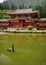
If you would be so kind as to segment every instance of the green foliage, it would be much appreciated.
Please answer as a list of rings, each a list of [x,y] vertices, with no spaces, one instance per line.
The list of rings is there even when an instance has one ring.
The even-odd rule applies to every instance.
[[[24,9],[28,7],[24,5],[24,3],[18,7],[20,8],[18,9]]]
[[[3,10],[3,5],[4,4],[0,3],[0,10]]]
[[[41,18],[45,18],[46,16],[46,7],[43,7],[39,5],[40,6],[36,6],[36,10],[39,10],[39,13]]]
[[[17,5],[16,7],[12,2],[12,8],[10,9],[14,10],[17,9]]]
[[[7,13],[1,12],[0,13],[0,18],[4,17],[2,16],[6,14]]]
[[[28,30],[32,30],[34,28],[32,26],[28,26],[27,28]]]
[[[30,8],[31,8],[31,4],[27,7]]]
[[[7,15],[3,15],[3,17],[1,18],[6,19],[10,19],[11,17]]]
[[[7,3],[6,2],[3,6],[3,9],[9,10],[10,9]]]
[[[16,10],[0,10],[0,19],[4,17],[8,18],[7,17],[9,18],[10,16],[7,15],[6,12],[14,12]]]

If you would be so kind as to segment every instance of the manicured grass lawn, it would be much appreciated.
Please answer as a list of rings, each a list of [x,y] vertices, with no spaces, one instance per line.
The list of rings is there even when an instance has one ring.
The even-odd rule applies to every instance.
[[[46,34],[7,34],[7,35],[0,35],[0,65],[46,65]],[[13,53],[13,52],[9,52],[7,51],[7,48],[11,48],[12,44],[14,44],[15,47],[15,52]],[[1,56],[1,54],[5,54]],[[10,59],[9,61],[8,59]],[[2,56],[3,56],[3,57]],[[5,57],[6,56],[6,57]],[[2,63],[3,62],[3,63]]]

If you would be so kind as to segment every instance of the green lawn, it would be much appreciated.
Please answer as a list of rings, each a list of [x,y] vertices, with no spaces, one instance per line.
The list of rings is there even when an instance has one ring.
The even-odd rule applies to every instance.
[[[0,35],[0,65],[46,65],[46,34],[8,34],[6,35]],[[8,53],[7,48],[11,48],[12,44],[16,45],[15,46],[15,52],[13,53],[14,52],[9,52]]]

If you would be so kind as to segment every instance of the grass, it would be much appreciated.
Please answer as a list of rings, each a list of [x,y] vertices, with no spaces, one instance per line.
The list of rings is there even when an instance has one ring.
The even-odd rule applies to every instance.
[[[22,34],[24,33],[20,34],[21,33],[17,34],[11,34],[11,33],[4,35],[0,35],[0,54],[2,54],[4,54],[6,56],[7,56],[7,57],[5,57],[4,56],[5,62],[7,59],[7,64],[6,63],[6,62],[2,64],[3,61],[4,62],[3,58],[2,61],[1,62],[1,58],[0,59],[1,63],[0,61],[0,65],[5,65],[10,65],[10,61],[8,62],[7,58],[8,57],[9,59],[11,59],[11,65],[46,65],[46,34]],[[7,48],[10,48],[12,45],[13,43],[15,46],[15,52],[14,53],[10,52],[7,51]],[[0,57],[2,56],[0,55]]]
[[[35,33],[33,34],[37,33],[46,34],[46,30],[8,30],[10,31],[6,30],[5,31],[5,32],[12,33]]]

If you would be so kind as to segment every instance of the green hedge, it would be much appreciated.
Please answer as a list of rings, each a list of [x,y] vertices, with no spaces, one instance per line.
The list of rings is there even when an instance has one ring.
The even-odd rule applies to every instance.
[[[38,31],[30,30],[26,30],[24,31],[18,30],[14,31],[6,31],[4,32],[13,33],[35,33],[33,34],[41,33],[45,34],[44,33],[46,34],[46,30],[36,30]]]
[[[32,30],[34,28],[32,26],[28,26],[27,28],[28,30]]]

